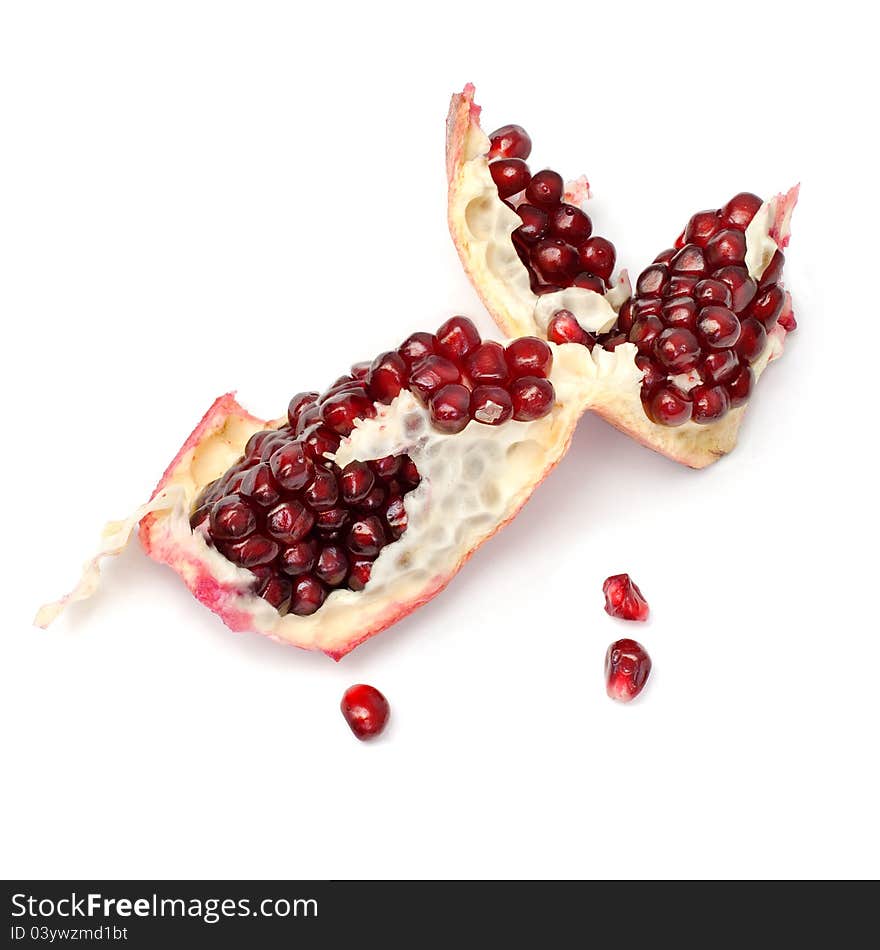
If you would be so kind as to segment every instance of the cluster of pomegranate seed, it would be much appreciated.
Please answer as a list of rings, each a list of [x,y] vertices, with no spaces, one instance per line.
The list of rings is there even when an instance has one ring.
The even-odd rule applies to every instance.
[[[531,152],[531,138],[519,125],[506,125],[490,135],[489,170],[500,196],[521,218],[522,224],[513,231],[512,240],[517,253],[529,272],[532,291],[539,295],[554,292],[570,286],[577,286],[603,293],[610,282],[616,259],[615,246],[604,238],[592,235],[591,218],[580,209],[564,201],[564,181],[557,172],[546,168],[532,175],[526,162]]]
[[[612,643],[606,652],[605,667],[606,692],[610,698],[622,702],[629,702],[641,693],[651,671],[651,659],[644,647],[634,639],[624,638]],[[605,611],[612,617],[628,621],[646,621],[649,613],[649,606],[641,591],[627,573],[607,577],[602,587],[605,598]]]
[[[494,427],[512,419],[531,422],[548,414],[556,398],[549,376],[553,353],[543,340],[526,336],[506,345],[482,340],[474,324],[465,317],[452,317],[435,333],[414,333],[396,350],[383,353],[370,362],[356,364],[324,393],[300,392],[289,401],[287,426],[254,433],[238,462],[202,491],[190,520],[228,560],[256,574],[255,592],[282,613],[314,614],[333,588],[363,589],[370,577],[373,562],[384,546],[400,538],[407,527],[404,497],[420,483],[420,474],[409,456],[392,456],[367,462],[352,461],[342,469],[325,456],[337,452],[341,438],[350,434],[357,419],[376,417],[376,403],[389,404],[406,387],[428,408],[433,425],[444,433],[460,432],[471,420]]]

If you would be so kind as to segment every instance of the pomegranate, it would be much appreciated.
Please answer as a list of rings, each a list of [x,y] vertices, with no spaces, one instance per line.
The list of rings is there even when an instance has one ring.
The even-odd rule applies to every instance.
[[[562,186],[559,174],[546,169],[531,176],[526,165],[532,141],[520,126],[509,126],[485,136],[479,125],[480,109],[474,102],[474,88],[470,85],[453,97],[447,122],[447,161],[450,230],[466,272],[495,320],[508,333],[536,335],[560,344],[579,344],[591,350],[591,409],[644,444],[694,468],[704,467],[731,450],[755,383],[769,362],[781,355],[786,334],[796,326],[781,274],[798,187],[767,201],[744,191],[719,208],[694,214],[675,243],[640,272],[633,291],[625,269],[613,282],[614,246],[593,232],[594,225],[581,206],[590,194],[585,178]],[[498,191],[492,167],[512,144],[510,129],[514,130],[522,191]],[[610,350],[617,356],[612,368],[605,358]]]
[[[649,606],[638,586],[633,582],[627,573],[609,576],[603,584],[603,592],[605,596],[605,610],[610,616],[624,620],[637,621],[646,621],[649,613]]]
[[[347,689],[343,696],[340,706],[342,713],[352,732],[360,740],[367,740],[378,736],[386,727],[390,713],[390,706],[384,695],[374,687],[366,684],[358,684]]]
[[[120,552],[136,527],[147,554],[176,570],[194,595],[235,631],[253,630],[298,647],[321,650],[336,659],[440,593],[477,547],[511,519],[565,452],[589,394],[588,351],[582,347],[560,347],[531,336],[501,344],[483,340],[471,320],[455,316],[433,333],[418,333],[368,363],[358,363],[325,390],[295,394],[284,417],[267,423],[247,413],[230,393],[217,399],[166,470],[151,500],[127,519],[107,525],[99,554],[87,565],[81,582],[69,596],[40,610],[36,623],[45,627],[67,603],[89,596],[97,585],[99,558]]]
[[[609,697],[620,702],[629,702],[641,693],[649,676],[652,666],[651,659],[644,647],[635,640],[625,638],[616,641],[610,645],[606,654],[605,667],[606,690]]]

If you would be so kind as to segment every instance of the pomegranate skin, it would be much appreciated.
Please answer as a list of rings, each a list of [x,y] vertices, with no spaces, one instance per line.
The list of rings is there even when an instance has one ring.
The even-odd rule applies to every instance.
[[[366,684],[357,684],[346,690],[340,704],[341,711],[354,736],[362,741],[373,739],[380,735],[387,726],[390,714],[390,706],[385,696],[376,688]]]

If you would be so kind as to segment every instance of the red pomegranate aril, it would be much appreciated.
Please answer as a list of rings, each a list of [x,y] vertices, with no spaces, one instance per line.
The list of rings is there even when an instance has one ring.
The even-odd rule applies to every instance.
[[[621,333],[608,332],[597,336],[596,341],[604,350],[612,351],[621,345],[628,342],[627,334]]]
[[[400,471],[400,479],[412,488],[418,486],[421,480],[421,476],[413,460],[408,456],[404,456]]]
[[[548,227],[548,215],[544,210],[523,202],[516,210],[523,223],[514,232],[526,246],[531,246],[546,235]]]
[[[276,450],[269,459],[269,465],[276,484],[286,491],[295,491],[305,486],[312,479],[314,472],[313,464],[307,456],[301,443],[297,441],[287,443]]]
[[[552,369],[553,363],[553,356],[550,347],[541,339],[531,336],[527,336],[516,339],[509,344],[504,351],[504,356],[509,373],[512,378],[518,378],[524,376],[548,377]]]
[[[314,540],[309,539],[296,542],[284,548],[281,553],[279,563],[281,570],[290,575],[298,575],[311,571],[315,565],[318,553],[318,546]]]
[[[664,300],[661,319],[666,326],[683,328],[692,330],[696,327],[697,306],[694,300],[687,296],[677,296]]]
[[[353,554],[363,556],[373,556],[377,555],[386,542],[384,529],[378,515],[368,515],[355,520],[348,531],[346,543],[348,548]]]
[[[741,321],[741,333],[735,347],[737,353],[741,359],[750,363],[755,361],[761,354],[766,346],[767,334],[763,324],[753,317],[747,317]]]
[[[714,349],[724,349],[735,345],[740,335],[740,323],[734,313],[728,308],[715,305],[711,305],[701,309],[698,315],[697,332],[701,341],[706,345]]]
[[[679,296],[692,296],[696,286],[700,279],[698,276],[677,275],[673,274],[670,278],[666,288],[665,297],[668,298]]]
[[[510,124],[497,129],[489,136],[490,140],[489,161],[499,158],[512,158],[527,159],[531,152],[532,144],[529,135],[520,125]]]
[[[472,383],[502,383],[506,381],[509,375],[504,346],[495,341],[486,341],[466,357],[464,364],[465,372]]]
[[[557,173],[549,169],[544,169],[532,176],[525,188],[525,197],[527,202],[535,206],[545,209],[550,209],[561,202],[564,191],[564,183],[562,177]]]
[[[769,331],[776,323],[783,309],[785,301],[785,292],[777,285],[773,285],[763,289],[759,289],[758,293],[752,302],[748,312],[750,316],[761,322],[764,328]]]
[[[699,424],[708,424],[716,422],[726,414],[730,407],[729,397],[725,388],[720,385],[709,386],[701,384],[690,391],[692,406],[692,420]]]
[[[522,159],[513,158],[509,159],[501,159],[490,162],[489,169],[492,178],[497,188],[499,197],[503,199],[510,197],[522,191],[530,180],[530,171],[528,166]]]
[[[628,335],[628,341],[635,344],[640,353],[650,355],[653,351],[654,344],[664,330],[664,325],[658,317],[654,316],[640,317],[635,321]]]
[[[257,534],[251,534],[250,536],[239,541],[223,544],[223,553],[228,559],[241,566],[247,568],[271,563],[278,556],[279,546],[276,542]]]
[[[293,396],[289,403],[288,410],[288,418],[290,427],[295,430],[299,418],[304,409],[312,405],[318,400],[319,396],[318,392],[300,392]],[[246,455],[249,449],[246,446]],[[248,446],[251,446],[249,441]]]
[[[267,507],[276,503],[280,497],[280,493],[271,472],[270,465],[264,462],[254,466],[245,473],[239,490],[241,495],[251,500],[262,507]]]
[[[364,589],[370,579],[373,561],[369,558],[363,557],[350,558],[350,570],[347,585],[352,591],[360,591]]]
[[[628,334],[634,322],[634,300],[630,297],[622,304],[618,314],[617,329],[623,333]]]
[[[709,278],[699,281],[694,288],[693,297],[700,307],[715,304],[730,308],[733,302],[733,298],[730,288],[723,282]]]
[[[713,278],[726,284],[730,289],[733,296],[733,304],[730,309],[737,313],[741,313],[753,300],[757,292],[757,285],[744,266],[734,265],[720,268],[712,274]]]
[[[705,247],[709,240],[721,226],[716,210],[707,210],[696,213],[692,216],[684,232],[684,243],[693,244],[699,247]]]
[[[276,431],[261,442],[259,453],[257,457],[261,462],[268,462],[272,455],[277,449],[291,441],[290,433],[285,430]],[[304,419],[313,411],[318,413],[321,411],[316,407],[309,407],[301,414],[299,424],[300,426]]]
[[[607,650],[605,663],[606,694],[613,700],[626,703],[632,701],[641,693],[650,674],[652,665],[650,657],[644,647],[636,641],[628,638],[623,638],[612,643]]]
[[[316,425],[305,431],[300,438],[305,454],[314,462],[326,462],[326,454],[333,454],[338,450],[340,443],[340,436],[323,425]]]
[[[474,388],[470,396],[470,414],[473,419],[480,423],[488,425],[500,425],[509,420],[513,414],[513,404],[512,399],[508,391],[499,386],[491,385],[481,385]]]
[[[209,501],[198,506],[192,513],[190,517],[190,527],[193,531],[208,520],[213,502]]]
[[[649,316],[659,317],[663,309],[663,299],[657,295],[633,299],[633,314],[634,320]]]
[[[642,370],[644,374],[642,381],[643,391],[650,391],[664,383],[666,380],[667,372],[661,368],[658,364],[647,355],[639,353],[635,358],[635,362],[638,368]]]
[[[334,587],[340,585],[345,579],[348,573],[349,567],[348,559],[344,550],[340,545],[330,544],[322,548],[313,571],[320,581],[329,586]]]
[[[410,375],[409,387],[416,396],[426,403],[434,393],[444,386],[453,383],[459,383],[461,376],[458,367],[451,361],[441,356],[433,355],[427,357],[414,367]]]
[[[668,426],[678,426],[684,424],[691,418],[692,408],[689,396],[671,384],[661,387],[652,394],[648,403],[649,415],[656,423]]]
[[[253,460],[259,457],[262,446],[268,438],[277,434],[277,430],[270,429],[256,432],[249,438],[245,446],[243,457],[249,460]],[[210,486],[206,486],[203,495],[207,492]],[[217,483],[221,480],[217,479],[212,485]]]
[[[392,535],[396,539],[400,538],[406,529],[407,525],[407,516],[403,499],[400,495],[396,495],[389,498],[385,513],[385,520]]]
[[[351,513],[347,508],[337,507],[317,513],[315,520],[315,528],[324,536],[333,535],[340,531],[348,524],[351,519]]]
[[[616,253],[613,243],[601,237],[592,237],[579,245],[577,249],[581,268],[601,278],[607,283],[610,279],[616,260]]]
[[[549,226],[551,234],[571,244],[578,244],[590,237],[592,232],[592,222],[588,215],[573,205],[562,203],[551,211],[549,217]]]
[[[759,289],[762,290],[772,285],[776,284],[781,280],[783,272],[785,258],[782,250],[777,250],[761,276],[759,282]]]
[[[375,483],[375,474],[367,463],[359,461],[352,461],[341,471],[340,482],[343,497],[346,503],[350,505],[358,504],[369,494]]]
[[[697,339],[691,331],[685,328],[671,327],[663,330],[654,342],[653,351],[655,358],[673,374],[685,372],[691,369],[696,365],[700,355],[700,348]]]
[[[288,545],[301,540],[307,536],[315,522],[315,515],[299,501],[295,499],[282,502],[266,514],[266,530],[271,537]]]
[[[454,383],[444,386],[433,395],[429,402],[429,412],[431,420],[435,427],[444,433],[457,433],[463,430],[469,422],[470,392],[464,385]]]
[[[748,226],[763,203],[759,197],[751,193],[742,192],[736,195],[720,210],[719,217],[723,227],[734,228],[744,231]]]
[[[353,734],[360,740],[372,739],[384,730],[390,714],[390,706],[383,694],[373,687],[365,684],[357,684],[345,691],[341,703],[341,711]]]
[[[402,357],[396,351],[390,351],[379,355],[369,366],[366,376],[366,380],[370,396],[376,401],[389,405],[406,385],[407,367]]]
[[[315,511],[326,510],[336,505],[338,498],[338,485],[336,477],[332,469],[318,468],[311,483],[303,490],[303,499],[310,508]]]
[[[538,242],[533,249],[531,255],[531,261],[533,265],[544,279],[549,282],[560,280],[566,283],[580,267],[577,253],[573,247],[558,238],[545,238]]]
[[[386,496],[386,490],[383,485],[377,484],[359,504],[359,507],[364,510],[377,510],[384,504]]]
[[[750,366],[741,364],[735,375],[725,384],[730,400],[731,409],[744,405],[748,400],[753,384],[753,374]]]
[[[670,262],[670,269],[672,273],[690,276],[702,276],[706,270],[706,260],[703,249],[693,244],[687,244],[676,253]]]
[[[298,438],[307,430],[315,425],[322,423],[321,410],[320,404],[316,402],[303,407],[297,418],[297,422],[294,428],[294,435]],[[270,440],[267,439],[263,445],[264,449]],[[268,455],[262,455],[261,458],[268,459]]]
[[[372,400],[366,395],[355,392],[339,392],[324,401],[321,407],[321,416],[325,424],[332,430],[342,436],[349,436],[353,429],[355,420],[361,418],[369,419],[375,417],[376,413]]]
[[[604,295],[605,289],[605,284],[603,280],[597,276],[584,270],[575,276],[572,282],[572,286],[593,291]]]
[[[478,330],[471,320],[462,316],[455,316],[444,323],[438,330],[436,336],[438,353],[450,360],[461,361],[481,344],[481,340]]]
[[[548,323],[547,335],[550,341],[558,344],[575,343],[587,346],[591,349],[595,341],[591,334],[584,330],[570,311],[560,310],[555,313]]]
[[[292,595],[292,583],[287,579],[281,577],[274,573],[269,573],[259,584],[257,588],[257,594],[283,615],[287,613]]]
[[[649,614],[649,606],[641,591],[626,572],[618,575],[609,576],[603,583],[602,589],[605,596],[605,612],[614,618],[632,621],[646,621]]]
[[[211,509],[209,521],[210,533],[214,538],[224,540],[237,540],[245,537],[256,529],[256,519],[253,511],[247,503],[237,494],[230,494],[218,500]]]
[[[654,263],[641,272],[637,280],[636,287],[636,291],[639,296],[662,296],[664,290],[668,279],[668,267],[664,264],[658,264]]]
[[[398,352],[403,359],[406,366],[410,369],[428,356],[433,355],[436,351],[437,341],[435,335],[425,332],[417,332],[410,335],[398,348]]]
[[[326,590],[316,578],[308,573],[300,576],[294,581],[290,611],[296,615],[305,616],[315,613],[325,600]]]
[[[403,456],[387,456],[382,458],[370,461],[369,465],[380,479],[388,479],[392,478],[399,473],[403,460]]]
[[[551,381],[538,377],[527,377],[516,378],[509,386],[509,391],[513,407],[513,418],[517,421],[534,421],[547,415],[551,410],[555,400],[555,391]]]
[[[361,361],[351,365],[350,373],[353,378],[358,381],[367,379],[371,365],[371,361]]]
[[[674,257],[677,250],[676,248],[668,248],[656,256],[653,263],[663,263],[668,265],[672,258]]]
[[[707,244],[705,248],[705,257],[710,269],[714,270],[724,266],[741,264],[744,259],[746,250],[745,237],[742,231],[734,229],[725,229],[715,234]]]
[[[732,349],[724,349],[706,353],[698,365],[698,371],[702,379],[708,383],[724,383],[731,379],[740,365],[737,353]]]

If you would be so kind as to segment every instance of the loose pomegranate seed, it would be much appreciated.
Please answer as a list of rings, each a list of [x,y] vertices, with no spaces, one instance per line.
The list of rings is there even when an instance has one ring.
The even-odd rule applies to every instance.
[[[410,335],[398,349],[398,351],[409,370],[428,356],[433,355],[436,351],[437,340],[433,334],[422,332],[417,332]]]
[[[745,237],[742,231],[730,228],[720,231],[714,235],[705,247],[705,256],[710,268],[714,270],[724,266],[741,264],[744,259],[746,250]]]
[[[661,387],[651,395],[648,405],[649,415],[656,423],[669,426],[678,426],[684,424],[691,418],[692,408],[689,396],[671,384]]]
[[[698,366],[698,371],[702,379],[709,383],[724,383],[731,379],[740,365],[738,357],[735,351],[731,349],[723,349],[705,354]]]
[[[480,423],[488,425],[500,425],[509,420],[513,414],[513,401],[507,390],[495,385],[481,385],[476,387],[470,395],[470,414],[473,419]]]
[[[751,304],[748,311],[749,315],[760,321],[764,328],[769,331],[774,326],[783,310],[785,299],[785,292],[777,285],[772,285],[760,290]]]
[[[744,231],[752,220],[762,204],[762,200],[754,194],[744,192],[736,195],[720,210],[719,217],[723,226],[738,229]]]
[[[692,330],[696,327],[697,311],[697,306],[693,298],[686,296],[677,296],[666,299],[663,303],[662,312],[662,322],[669,327],[677,327]]]
[[[692,276],[702,276],[706,270],[706,261],[703,249],[693,244],[687,244],[676,253],[670,262],[670,269],[673,274]]]
[[[657,387],[665,382],[667,374],[659,365],[646,355],[640,353],[635,357],[635,362],[639,369],[643,371],[644,375],[642,381],[643,391],[649,391]]]
[[[280,492],[271,472],[269,464],[261,463],[245,472],[239,491],[242,496],[263,507],[267,507],[276,503],[280,497]]]
[[[675,327],[663,329],[653,345],[653,352],[657,360],[673,374],[684,372],[696,366],[700,355],[699,343],[691,330]]]
[[[664,290],[668,280],[668,267],[664,264],[657,264],[655,263],[646,268],[638,277],[636,285],[636,291],[639,296],[662,296]]]
[[[605,281],[609,282],[616,260],[616,253],[613,243],[601,237],[592,237],[578,246],[578,254],[581,268],[599,277]]]
[[[548,323],[548,339],[557,344],[570,343],[575,343],[587,346],[591,349],[595,341],[591,334],[584,330],[570,311],[560,310],[555,313]]]
[[[572,244],[578,244],[589,238],[592,232],[592,222],[588,215],[576,207],[566,203],[562,203],[551,212],[549,218],[549,225],[550,231],[554,236]]]
[[[220,499],[214,503],[210,513],[209,523],[211,534],[216,538],[226,540],[235,540],[243,538],[254,531],[256,527],[256,519],[254,513],[247,503],[238,494],[231,494]]]
[[[469,420],[470,392],[465,386],[458,384],[450,384],[443,387],[432,396],[429,403],[429,409],[430,417],[435,427],[446,433],[456,433],[462,431],[466,426]]]
[[[605,610],[610,616],[620,619],[634,621],[646,621],[649,613],[649,606],[638,586],[631,579],[627,573],[609,576],[603,583],[603,592],[605,596]]]
[[[535,206],[546,209],[550,209],[561,202],[564,191],[564,183],[562,177],[557,173],[549,169],[545,169],[532,176],[525,188],[526,201]]]
[[[550,411],[555,400],[555,391],[551,381],[542,378],[525,376],[518,378],[510,384],[509,391],[513,406],[513,418],[518,421],[533,421],[547,415]]]
[[[753,317],[748,317],[741,321],[741,332],[735,348],[737,353],[742,360],[750,363],[755,361],[764,350],[767,340],[767,334],[762,323]]]
[[[304,489],[303,498],[310,508],[315,511],[322,511],[334,507],[338,499],[338,485],[336,477],[332,470],[322,468],[318,468],[311,483]]]
[[[319,580],[331,587],[339,586],[346,578],[349,567],[348,559],[343,548],[335,544],[328,544],[322,548],[315,567],[315,573]]]
[[[271,537],[288,545],[304,539],[315,523],[315,515],[299,501],[292,499],[281,503],[271,510],[266,516],[266,530]]]
[[[348,587],[354,591],[362,591],[370,580],[372,565],[372,559],[364,557],[356,557],[350,560],[350,570],[348,580]]]
[[[409,389],[424,403],[428,402],[432,395],[445,385],[459,382],[461,378],[458,367],[452,362],[444,357],[433,355],[427,357],[415,366],[410,375]]]
[[[293,396],[288,407],[288,418],[290,427],[295,430],[299,416],[306,407],[313,405],[318,399],[320,395],[316,392],[301,392]],[[249,442],[245,450],[245,455],[250,455],[249,447],[252,444]]]
[[[546,235],[548,227],[548,216],[545,211],[527,203],[523,203],[516,209],[523,223],[514,232],[524,244],[529,246],[534,244]]]
[[[739,369],[729,382],[725,383],[730,399],[730,406],[733,408],[743,405],[747,402],[753,383],[753,376],[751,368],[747,365],[741,365]]]
[[[438,353],[450,360],[458,362],[462,360],[480,345],[481,339],[476,327],[471,320],[462,316],[455,316],[443,324],[436,333]]]
[[[698,316],[697,331],[702,343],[714,349],[723,349],[733,346],[738,340],[740,333],[740,322],[729,308],[713,305],[700,309]]]
[[[351,461],[342,471],[340,482],[343,498],[347,504],[354,505],[362,502],[373,488],[375,483],[375,474],[367,463],[359,461]]]
[[[688,244],[694,244],[700,247],[705,247],[709,240],[715,233],[721,225],[719,221],[718,214],[714,209],[696,213],[691,218],[684,232],[684,242]]]
[[[493,341],[485,341],[464,359],[464,367],[468,377],[474,384],[485,383],[503,383],[508,379],[509,373],[505,355],[505,349],[500,343]]]
[[[628,638],[624,638],[611,643],[606,654],[605,667],[606,693],[611,699],[621,702],[629,702],[641,693],[649,676],[652,666],[650,657],[644,647],[636,641]]]
[[[317,578],[309,574],[305,574],[298,577],[293,584],[293,591],[290,611],[297,615],[306,616],[314,613],[323,603],[326,596],[326,591]]]
[[[782,276],[784,265],[784,255],[781,250],[777,250],[761,276],[759,282],[759,288],[762,290],[770,286],[779,282]]]
[[[489,165],[490,174],[497,188],[499,197],[503,199],[513,196],[525,188],[530,178],[530,172],[527,164],[522,159],[512,158],[492,161]]]
[[[713,278],[726,284],[731,290],[733,297],[733,304],[731,308],[735,313],[742,313],[751,302],[757,293],[757,284],[749,275],[745,267],[737,265],[721,267],[712,274]]]
[[[532,263],[542,277],[549,282],[560,280],[564,282],[568,282],[579,268],[578,255],[574,248],[557,238],[545,238],[538,242],[532,251],[531,258]]]
[[[575,276],[572,282],[572,286],[593,291],[600,294],[604,294],[606,288],[602,279],[595,275],[586,271],[583,271]]]
[[[650,355],[653,351],[654,344],[664,330],[664,325],[657,316],[646,316],[638,319],[634,322],[628,336],[629,342],[635,344],[640,353]]]
[[[386,405],[390,404],[406,384],[407,368],[405,361],[397,352],[391,351],[379,355],[369,366],[366,377],[369,393],[373,400],[380,402]]]
[[[733,302],[733,298],[730,288],[721,281],[708,278],[698,282],[694,288],[694,299],[700,307],[715,304],[730,308]]]
[[[702,385],[693,388],[690,393],[693,408],[692,418],[695,423],[708,424],[717,421],[726,414],[730,406],[729,396],[724,387],[719,385],[711,386]]]
[[[246,568],[271,563],[279,553],[279,547],[277,543],[258,534],[251,534],[250,536],[239,541],[229,543],[223,546],[223,553],[230,560]]]
[[[273,572],[268,574],[265,578],[261,580],[256,589],[257,594],[273,606],[282,615],[287,614],[292,596],[292,583],[287,579],[279,576]]]
[[[312,539],[295,542],[287,547],[281,552],[280,561],[281,570],[290,575],[298,575],[311,571],[316,562],[318,551],[317,543]]]
[[[373,556],[377,555],[386,542],[384,530],[381,522],[376,515],[368,515],[354,521],[348,533],[346,543],[348,548],[353,554],[363,556]]]
[[[312,479],[314,472],[313,464],[307,456],[300,442],[290,442],[276,450],[270,458],[269,463],[272,474],[277,484],[286,491],[295,491],[305,486]]]
[[[520,125],[510,124],[498,129],[489,136],[490,142],[489,159],[510,158],[527,159],[531,153],[532,143],[528,134]]]
[[[396,539],[402,536],[407,526],[407,516],[403,498],[397,495],[390,498],[387,505],[385,513],[385,520],[394,538]]]
[[[386,726],[390,713],[390,706],[383,694],[373,687],[365,684],[357,684],[345,691],[341,703],[341,711],[353,734],[360,740],[368,740],[380,734]]]
[[[548,377],[551,371],[553,363],[553,356],[549,346],[541,339],[531,336],[526,336],[512,341],[504,351],[504,357],[511,377],[516,378],[527,376]]]

